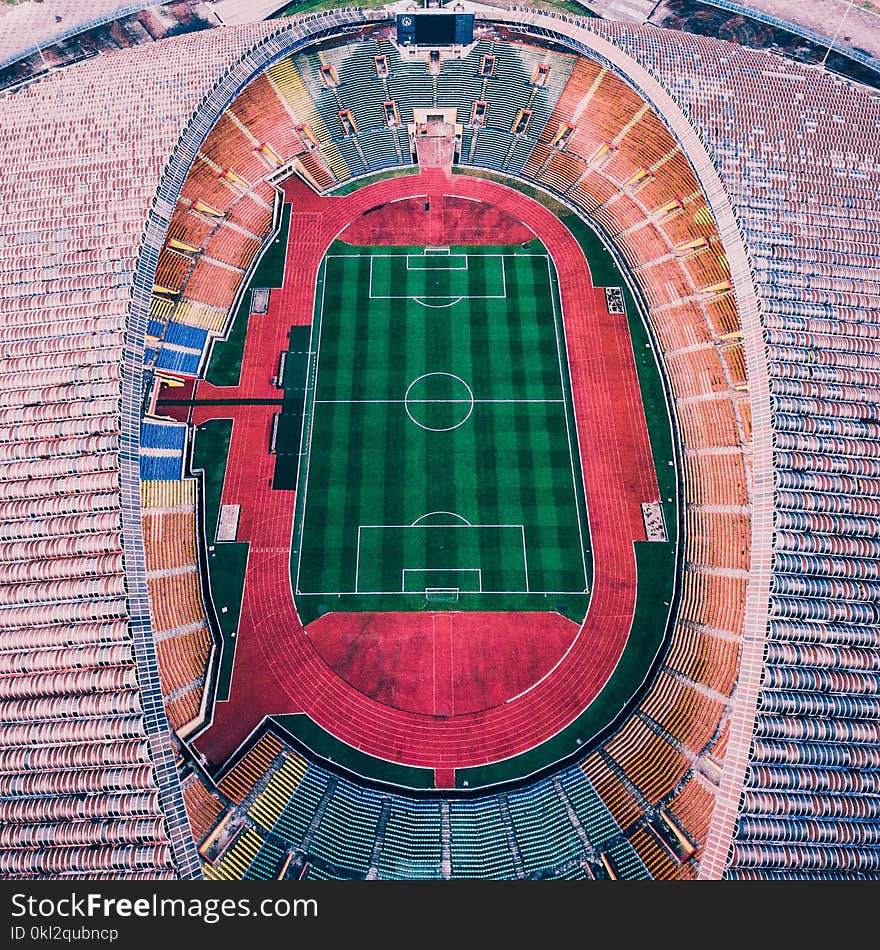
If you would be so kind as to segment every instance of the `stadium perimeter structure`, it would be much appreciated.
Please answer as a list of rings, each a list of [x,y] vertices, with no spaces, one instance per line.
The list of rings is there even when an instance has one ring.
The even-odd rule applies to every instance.
[[[596,221],[633,276],[671,392],[683,466],[686,550],[668,650],[629,717],[583,758],[517,788],[470,797],[418,796],[372,787],[314,760],[275,730],[264,731],[218,778],[178,739],[208,715],[209,618],[199,600],[193,488],[142,474],[183,453],[160,422],[144,418],[144,391],[156,375],[196,377],[209,335],[221,336],[252,264],[277,227],[273,175],[294,172],[317,193],[404,162],[401,138],[383,120],[345,135],[323,121],[317,84],[290,59],[331,37],[387,44],[388,12],[346,10],[289,21],[206,30],[67,67],[2,96],[2,185],[2,478],[0,624],[0,873],[9,876],[280,877],[876,877],[880,804],[878,609],[878,424],[872,412],[880,377],[877,249],[880,107],[875,93],[819,71],[712,40],[639,27],[516,11],[478,12],[477,31],[499,60],[550,64],[546,94],[529,82],[511,122],[489,100],[483,126],[465,122],[460,162],[528,183]],[[160,520],[187,518],[192,545],[168,556]],[[437,90],[400,89],[398,106],[411,111]],[[273,114],[246,108],[259,86],[275,95]],[[172,286],[173,262],[186,269],[184,291]],[[565,60],[568,78],[557,86],[555,66]],[[182,225],[187,214],[201,223],[201,233]],[[191,596],[196,613],[174,613]],[[239,138],[249,149],[222,151]]]

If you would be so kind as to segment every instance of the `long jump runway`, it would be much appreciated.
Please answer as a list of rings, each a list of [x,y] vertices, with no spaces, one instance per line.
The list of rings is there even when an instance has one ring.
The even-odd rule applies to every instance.
[[[522,224],[543,242],[557,267],[594,563],[593,586],[588,614],[580,628],[554,613],[496,614],[482,651],[495,640],[502,655],[506,632],[547,648],[545,668],[535,665],[533,684],[512,698],[474,695],[480,677],[472,678],[463,695],[450,669],[468,669],[468,639],[453,634],[479,622],[480,615],[441,614],[450,636],[433,635],[430,648],[439,659],[433,671],[430,698],[395,699],[391,693],[358,689],[331,667],[320,652],[351,655],[353,630],[368,617],[379,643],[383,616],[393,640],[404,614],[327,614],[314,624],[315,641],[298,620],[291,589],[289,564],[295,493],[271,489],[275,460],[267,451],[272,416],[265,406],[196,406],[191,423],[235,417],[222,502],[241,506],[238,540],[251,543],[229,701],[216,703],[212,725],[194,742],[213,764],[224,762],[267,715],[301,712],[348,745],[384,760],[434,769],[439,787],[453,783],[455,769],[491,763],[523,752],[556,735],[587,707],[607,682],[625,647],[634,613],[637,577],[633,541],[645,539],[640,503],[660,499],[625,314],[609,315],[603,290],[594,288],[582,249],[563,223],[543,206],[512,189],[490,181],[428,169],[419,174],[375,183],[342,198],[321,198],[295,179],[285,185],[293,206],[288,257],[282,289],[273,291],[269,311],[248,330],[239,387],[216,387],[200,381],[196,397],[233,399],[278,398],[272,380],[291,325],[311,323],[318,267],[331,242],[369,210],[397,200],[422,198],[441,207],[445,196],[477,200]],[[432,223],[431,237],[444,244],[442,228]]]

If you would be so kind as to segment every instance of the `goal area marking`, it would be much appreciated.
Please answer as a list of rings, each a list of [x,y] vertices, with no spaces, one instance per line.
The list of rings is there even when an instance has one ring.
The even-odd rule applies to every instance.
[[[453,592],[457,595],[463,590],[469,593],[483,593],[482,580],[482,570],[478,568],[403,568],[401,593],[427,593]],[[425,583],[434,575],[443,575],[438,581],[447,577],[461,574],[468,575],[476,575],[476,586],[469,584],[464,587],[438,586],[429,586]],[[429,577],[421,576],[421,584],[418,576],[415,579],[415,585],[407,583],[407,575],[429,575]]]
[[[446,247],[433,253],[411,254],[370,254],[368,295],[370,299],[383,300],[412,300],[431,307],[430,301],[443,301],[456,303],[466,299],[499,300],[508,299],[505,254],[453,254]],[[394,293],[394,289],[406,289],[407,279],[395,279],[395,268],[401,268],[401,274],[420,274],[445,272],[453,275],[448,294],[424,293],[417,287],[413,287],[414,293]],[[481,263],[485,270],[487,292],[483,294],[468,293],[472,258]],[[378,261],[384,262],[381,269],[376,266]],[[454,278],[464,272],[464,277]]]
[[[355,594],[402,594],[423,593],[430,589],[453,589],[469,593],[530,593],[525,530],[523,524],[469,524],[460,522],[451,524],[423,524],[360,525],[358,529],[355,570]],[[463,557],[471,563],[462,566],[453,566],[444,561],[438,566],[427,563],[427,532],[465,532],[472,538],[470,554],[463,552]],[[381,536],[365,543],[365,537],[371,532],[394,532],[400,535],[402,560],[407,563],[400,563],[400,589],[384,590],[381,581],[381,568],[377,569],[376,542],[381,546]],[[474,564],[474,560],[479,557],[479,532],[492,532],[500,539],[513,534],[517,540],[496,546],[499,552],[496,565]],[[490,570],[497,575],[510,575],[515,571],[522,579],[522,587],[502,590],[485,590],[483,583],[484,572]],[[406,536],[415,539],[421,533],[423,540],[419,555],[405,553]],[[418,577],[422,579],[413,587],[411,582]]]

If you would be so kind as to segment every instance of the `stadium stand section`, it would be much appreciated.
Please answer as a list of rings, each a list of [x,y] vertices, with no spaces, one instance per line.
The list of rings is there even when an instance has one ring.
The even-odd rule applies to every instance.
[[[218,29],[108,56],[102,70],[84,61],[0,99],[0,113],[18,132],[0,142],[0,162],[25,169],[1,184],[0,268],[14,276],[2,290],[3,413],[0,620],[0,813],[5,819],[0,873],[10,876],[81,875],[323,878],[516,877],[563,878],[869,876],[878,875],[878,576],[875,534],[878,426],[870,411],[879,379],[876,327],[880,104],[868,89],[816,70],[708,38],[510,10],[479,15],[477,47],[432,78],[390,43],[386,13],[341,11],[294,21]],[[679,608],[653,680],[620,726],[580,759],[523,786],[477,796],[420,796],[370,787],[315,760],[269,723],[229,765],[209,771],[179,742],[205,719],[215,650],[200,580],[196,482],[184,477],[185,429],[142,413],[156,371],[196,376],[211,340],[224,335],[248,274],[279,222],[275,181],[295,173],[323,193],[370,172],[413,163],[407,134],[386,124],[386,101],[394,101],[404,128],[419,107],[455,107],[464,118],[485,102],[481,124],[465,123],[459,162],[531,182],[596,222],[633,277],[662,361],[676,415],[685,507]],[[66,116],[64,102],[88,89],[90,117]],[[107,157],[118,137],[131,143],[124,160]],[[23,232],[21,223],[51,208],[41,228]],[[497,76],[478,75],[485,55],[495,57]],[[543,85],[530,82],[538,66],[550,67]],[[22,163],[22,142],[41,159]]]
[[[164,3],[148,0],[125,4],[112,0],[64,0],[46,4],[39,0],[25,0],[7,11],[0,22],[0,89],[12,87],[47,72],[84,59],[169,37],[214,27],[218,22],[216,15],[203,0],[168,0]]]
[[[3,394],[7,423],[21,429],[21,440],[4,439],[2,537],[5,571],[20,563],[36,567],[33,579],[6,577],[0,623],[2,630],[2,813],[7,830],[0,856],[0,873],[11,876],[199,876],[199,868],[183,806],[161,697],[149,610],[140,523],[139,445],[143,319],[132,322],[129,309],[141,238],[167,159],[200,102],[236,49],[244,51],[271,28],[241,27],[234,36],[211,33],[152,48],[115,53],[116,74],[101,62],[85,62],[7,96],[2,107],[9,130],[2,142],[3,165],[22,171],[3,180]],[[123,132],[129,142],[124,163],[113,157]],[[85,113],[72,114],[66,97],[74,90]]]
[[[142,477],[141,486],[146,575],[149,590],[162,691],[168,720],[182,738],[205,717],[204,704],[213,646],[201,585],[196,506],[197,482],[193,479],[181,479],[179,475],[166,479]]]
[[[850,4],[823,5],[818,9],[809,9],[800,4],[783,7],[784,15],[799,21],[780,19],[770,13],[777,4],[761,2],[746,5],[723,0],[665,0],[652,6],[646,21],[665,28],[721,38],[734,43],[758,49],[769,49],[800,62],[822,63],[825,68],[876,88],[880,82],[880,62],[877,58],[876,38],[872,39],[869,34],[876,31],[876,11],[870,6],[849,10]]]

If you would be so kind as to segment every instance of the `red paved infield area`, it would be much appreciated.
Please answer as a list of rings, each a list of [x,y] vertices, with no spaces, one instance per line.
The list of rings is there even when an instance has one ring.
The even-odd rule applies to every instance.
[[[330,613],[309,624],[308,635],[322,658],[344,679],[369,696],[394,708],[439,716],[452,716],[486,709],[503,703],[527,689],[549,672],[577,637],[579,626],[554,613],[488,613],[473,612],[401,613]]]
[[[659,497],[626,316],[608,314],[603,290],[594,288],[582,249],[561,221],[543,206],[505,185],[429,168],[419,174],[375,183],[342,198],[321,198],[295,179],[285,185],[292,207],[290,247],[282,289],[272,290],[268,314],[251,318],[239,387],[215,387],[201,380],[196,386],[196,399],[279,398],[272,382],[291,324],[311,324],[318,264],[336,236],[364,244],[510,244],[539,236],[553,258],[558,272],[594,562],[593,590],[587,616],[581,628],[554,613],[329,614],[304,629],[296,614],[288,568],[296,492],[271,489],[275,461],[268,451],[274,405],[195,406],[191,420],[195,426],[211,418],[234,418],[222,503],[241,505],[238,540],[251,543],[229,700],[216,704],[213,723],[194,743],[213,764],[224,761],[266,715],[302,712],[342,741],[369,754],[408,765],[434,768],[438,788],[453,784],[455,769],[488,763],[521,753],[557,734],[596,697],[616,665],[628,637],[636,598],[636,567],[632,541],[645,539],[640,504]]]

